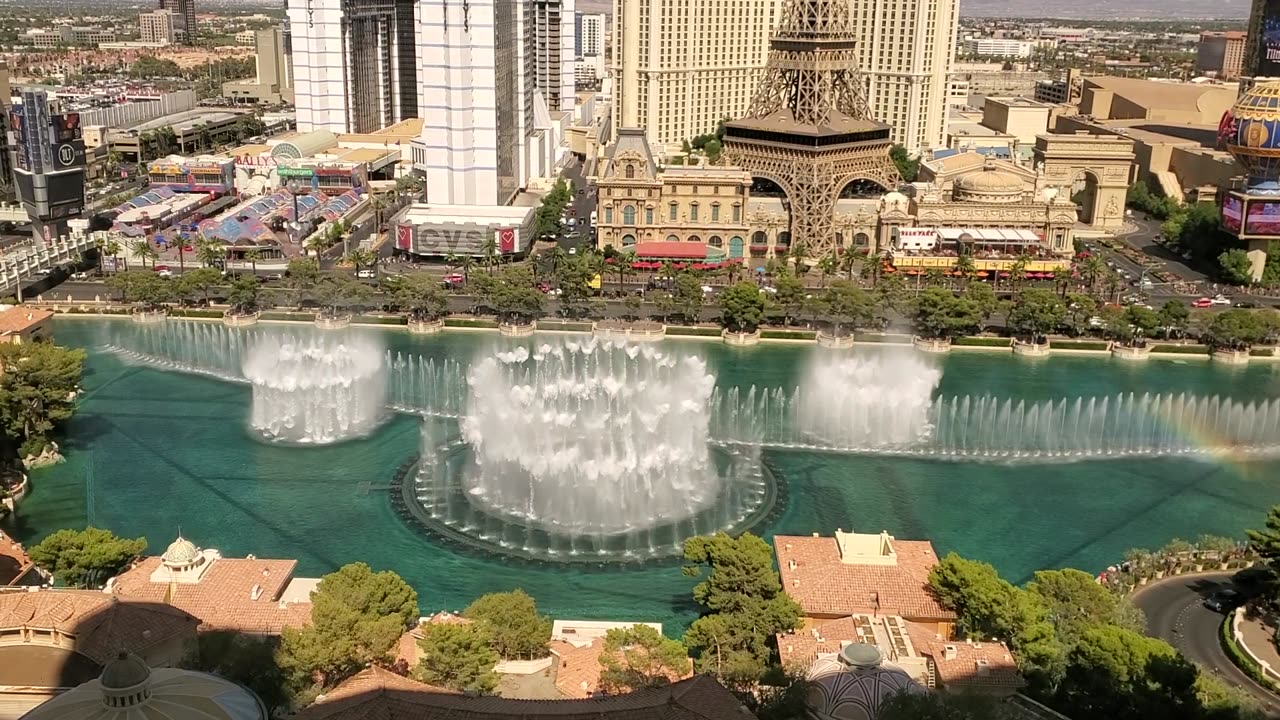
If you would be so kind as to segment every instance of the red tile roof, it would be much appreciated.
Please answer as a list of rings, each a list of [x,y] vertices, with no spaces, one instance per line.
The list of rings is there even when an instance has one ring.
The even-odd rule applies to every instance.
[[[6,311],[0,312],[0,335],[5,335],[23,332],[47,320],[53,316],[54,312],[50,310],[13,307]]]
[[[1013,691],[1026,686],[1025,682],[1007,646],[999,642],[973,642],[941,639],[932,628],[917,623],[907,622],[907,629],[917,650],[933,658],[938,680],[944,687],[955,690],[994,691]],[[955,653],[947,652],[950,647]]]
[[[956,618],[954,612],[942,608],[928,588],[928,572],[939,561],[930,541],[892,540],[897,560],[895,565],[843,563],[835,537],[778,536],[773,539],[784,590],[801,605],[807,616],[844,616],[856,614],[898,615],[906,619],[944,621]]]
[[[697,243],[668,241],[648,242],[638,243],[635,250],[637,257],[661,258],[705,259],[707,253],[705,244]]]
[[[141,653],[146,649],[174,638],[188,636],[194,640],[198,619],[180,609],[159,603],[122,601],[114,596],[96,591],[56,590],[15,591],[0,592],[0,631],[21,628],[57,631],[74,636],[73,649],[100,664],[105,664],[121,651]]]
[[[591,643],[580,647],[564,641],[553,641],[550,645],[550,650],[556,666],[555,685],[558,691],[567,698],[590,698],[599,691],[601,669],[599,661],[604,647],[604,640],[597,639]]]
[[[291,578],[297,561],[285,560],[223,558],[211,560],[212,564],[195,583],[151,582],[151,576],[161,564],[161,557],[147,557],[113,580],[112,592],[120,598],[166,602],[201,619],[201,631],[230,630],[251,634],[278,635],[284,627],[295,627],[309,624],[311,606],[310,602],[282,603],[278,599]],[[253,598],[255,586],[261,588],[257,598]]]
[[[316,703],[330,703],[353,697],[379,693],[390,690],[429,693],[456,694],[455,691],[422,683],[383,668],[375,666],[366,669],[349,678],[318,699]]]
[[[534,718],[556,718],[566,720],[752,720],[752,716],[729,691],[708,676],[696,676],[664,687],[618,696],[570,700],[517,700],[490,696],[474,697],[423,690],[379,689],[332,699],[332,695],[300,711],[294,716],[296,720],[528,720]]]
[[[22,578],[35,567],[22,545],[0,531],[0,586],[17,585]]]
[[[800,629],[793,633],[779,634],[776,637],[782,668],[806,668],[821,655],[837,653],[842,649],[844,643],[859,641],[858,622],[854,617],[846,617],[817,624],[808,629]],[[817,630],[817,636],[810,630]]]

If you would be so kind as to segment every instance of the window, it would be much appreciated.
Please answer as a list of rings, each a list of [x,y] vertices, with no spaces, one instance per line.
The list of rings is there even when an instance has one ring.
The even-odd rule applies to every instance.
[[[634,166],[628,165],[625,169],[625,179],[634,179],[635,175],[635,171]]]
[[[732,222],[737,223],[741,221],[741,209],[740,205],[736,204],[732,206]]]
[[[625,246],[632,245],[636,245],[636,239],[634,235],[628,234],[622,237],[622,244]]]
[[[693,222],[697,222],[699,219],[698,215],[699,207],[698,203],[695,202],[690,205],[690,220]]]
[[[678,208],[677,203],[673,202],[669,204],[669,221],[676,221],[677,219]]]
[[[711,222],[718,222],[720,219],[720,207],[718,203],[713,203],[711,206]]]
[[[713,236],[708,239],[708,244],[714,247],[719,248],[723,247],[723,241],[721,237],[717,236]]]
[[[690,237],[689,237],[688,241],[692,243],[701,243],[701,239],[699,236],[695,235]]]
[[[623,225],[635,225],[635,207],[628,205],[623,208]]]
[[[654,212],[652,207],[645,207],[645,224],[650,225],[654,224]]]
[[[613,224],[613,207],[606,207],[604,213],[605,224]]]
[[[677,236],[673,235],[669,235],[666,239],[667,242],[679,242],[679,238]]]

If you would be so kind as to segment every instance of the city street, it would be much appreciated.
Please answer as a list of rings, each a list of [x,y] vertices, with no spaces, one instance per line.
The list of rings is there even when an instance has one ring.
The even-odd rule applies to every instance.
[[[1189,659],[1227,683],[1240,688],[1256,699],[1269,717],[1280,717],[1280,697],[1259,685],[1233,663],[1221,646],[1220,629],[1225,615],[1204,606],[1204,600],[1214,593],[1232,586],[1230,580],[1234,572],[1220,572],[1165,579],[1141,589],[1132,596],[1133,604],[1143,611],[1147,619],[1147,634],[1167,641]]]
[[[570,228],[566,225],[560,239],[559,246],[566,250],[573,248],[579,249],[592,243],[592,227],[590,223],[591,212],[596,209],[596,187],[589,184],[582,174],[584,169],[582,162],[575,157],[564,170],[562,177],[572,183],[572,197],[569,206],[573,211],[572,217],[576,220],[574,227]],[[566,237],[575,232],[579,235],[575,238]]]

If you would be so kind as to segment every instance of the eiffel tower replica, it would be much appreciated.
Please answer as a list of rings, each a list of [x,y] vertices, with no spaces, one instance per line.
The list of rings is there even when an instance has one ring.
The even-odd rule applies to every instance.
[[[785,193],[791,221],[792,248],[810,259],[838,252],[833,223],[836,202],[842,189],[853,180],[871,181],[888,191],[896,189],[902,181],[889,154],[891,127],[872,119],[863,92],[864,84],[856,61],[856,43],[850,22],[848,0],[789,0],[771,44],[766,68],[746,117],[725,123],[724,146],[727,162],[777,184]]]

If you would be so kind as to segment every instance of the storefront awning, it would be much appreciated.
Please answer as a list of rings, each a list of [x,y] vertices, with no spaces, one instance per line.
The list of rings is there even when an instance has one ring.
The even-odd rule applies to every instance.
[[[657,258],[704,259],[707,255],[707,247],[700,243],[672,242],[646,242],[648,243],[637,243],[635,252],[638,257]]]

